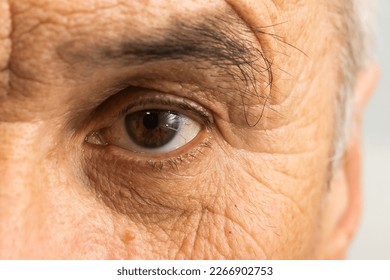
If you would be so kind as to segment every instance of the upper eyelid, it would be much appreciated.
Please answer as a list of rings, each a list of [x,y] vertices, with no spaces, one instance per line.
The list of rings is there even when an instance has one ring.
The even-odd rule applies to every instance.
[[[187,100],[183,98],[179,98],[180,100],[176,100],[171,97],[167,98],[168,94],[159,94],[158,98],[152,97],[148,97],[138,100],[138,102],[131,103],[122,109],[117,113],[117,117],[119,118],[125,115],[135,108],[140,107],[141,110],[150,109],[165,109],[163,108],[158,108],[158,106],[166,106],[165,110],[170,110],[170,106],[172,111],[176,111],[174,107],[180,109],[178,113],[186,115],[186,112],[196,112],[208,126],[213,122],[213,118],[211,114],[201,106],[192,101]]]

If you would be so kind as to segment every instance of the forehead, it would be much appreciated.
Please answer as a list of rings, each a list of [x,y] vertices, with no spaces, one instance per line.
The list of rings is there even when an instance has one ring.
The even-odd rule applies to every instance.
[[[39,30],[44,27],[50,27],[58,32],[62,27],[69,29],[62,31],[73,33],[84,33],[92,30],[96,32],[102,29],[106,31],[114,27],[116,33],[121,33],[123,28],[136,32],[142,29],[150,29],[163,27],[170,22],[178,18],[201,18],[204,13],[211,14],[223,14],[232,10],[249,24],[258,27],[269,25],[277,25],[290,22],[297,28],[289,28],[289,34],[302,27],[299,22],[308,22],[314,19],[315,12],[320,12],[321,16],[327,12],[330,1],[326,2],[320,0],[312,1],[273,1],[269,0],[255,1],[240,0],[194,1],[181,1],[179,6],[176,1],[111,1],[107,0],[83,1],[14,0],[9,3],[12,16],[12,31],[16,38],[21,34],[34,32],[37,36]]]
[[[287,47],[281,41],[293,45],[306,53],[310,50],[310,37],[314,34],[313,30],[323,29],[324,20],[314,20],[315,11],[325,6],[318,1],[313,1],[317,4],[310,4],[310,1],[269,1],[237,1],[233,0],[225,1],[183,1],[178,6],[176,1],[108,1],[104,0],[92,1],[45,1],[15,0],[10,2],[10,11],[12,15],[12,23],[8,22],[9,30],[2,29],[5,36],[11,33],[10,26],[12,26],[12,36],[14,55],[18,54],[18,59],[29,60],[30,55],[25,55],[17,50],[27,47],[32,48],[31,52],[40,50],[41,54],[40,58],[44,58],[43,49],[47,53],[49,49],[72,39],[105,43],[130,37],[142,37],[146,38],[159,30],[172,27],[172,22],[178,21],[195,20],[201,22],[205,17],[214,15],[219,16],[217,20],[223,21],[225,14],[229,13],[235,15],[237,20],[247,25],[257,36],[261,44],[271,52],[276,49]],[[292,50],[288,48],[282,50],[283,53],[289,55]],[[272,40],[275,44],[271,45]]]

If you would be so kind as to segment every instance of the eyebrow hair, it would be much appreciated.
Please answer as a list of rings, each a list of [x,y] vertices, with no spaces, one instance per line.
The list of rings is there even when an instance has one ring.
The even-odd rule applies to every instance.
[[[272,63],[253,41],[249,39],[253,34],[253,30],[232,12],[228,10],[221,14],[203,14],[197,18],[184,19],[180,18],[173,20],[164,28],[155,28],[142,36],[134,35],[119,42],[111,41],[98,45],[89,47],[81,46],[75,47],[79,43],[75,40],[68,42],[57,48],[57,52],[62,59],[70,63],[84,61],[95,64],[103,64],[108,61],[114,61],[126,65],[141,65],[149,62],[168,61],[180,61],[194,63],[201,69],[199,62],[206,62],[224,71],[222,75],[231,82],[244,83],[244,85],[237,85],[243,104],[245,96],[254,96],[264,100],[264,108],[271,92],[272,80]],[[268,94],[264,94],[259,90],[258,83],[259,78],[269,86]],[[249,126],[255,126],[262,117],[263,112],[256,123]]]
[[[170,27],[165,29],[155,29],[153,34],[149,37],[137,38],[122,43],[116,48],[106,48],[101,58],[113,58],[131,56],[132,61],[134,59],[144,62],[152,60],[206,60],[217,65],[234,65],[249,64],[258,59],[254,54],[255,49],[252,42],[243,39],[239,32],[249,32],[245,25],[237,21],[229,23],[226,19],[222,19],[218,17],[207,17],[199,21],[187,21],[177,20],[171,23]]]

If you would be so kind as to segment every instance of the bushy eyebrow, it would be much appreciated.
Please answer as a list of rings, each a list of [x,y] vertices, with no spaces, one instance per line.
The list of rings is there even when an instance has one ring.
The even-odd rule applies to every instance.
[[[121,61],[127,64],[142,64],[153,61],[175,60],[195,62],[206,62],[219,67],[228,67],[243,68],[239,71],[244,73],[249,70],[256,71],[262,70],[254,66],[255,61],[267,60],[264,54],[246,35],[253,34],[250,28],[241,20],[230,11],[225,14],[210,14],[202,15],[198,18],[186,19],[182,18],[174,20],[165,28],[155,28],[142,35],[129,35],[118,41],[112,41],[108,40],[104,43],[95,43],[91,45],[78,45],[78,39],[66,42],[57,48],[57,54],[64,60],[70,63],[79,62],[83,60],[88,63],[104,64],[110,60]],[[269,70],[269,65],[262,63],[266,70]],[[252,73],[246,73],[248,78]]]
[[[261,91],[258,86],[258,80],[262,79],[263,84],[272,85],[272,64],[261,50],[259,45],[253,40],[254,36],[253,30],[234,14],[229,12],[222,14],[204,14],[196,18],[185,19],[179,18],[172,21],[165,27],[150,29],[147,34],[130,34],[117,41],[109,41],[91,46],[76,47],[78,42],[70,41],[57,48],[57,52],[61,58],[70,63],[86,60],[84,62],[100,65],[106,65],[113,61],[125,65],[142,65],[149,62],[176,61],[193,63],[200,68],[206,65],[214,66],[220,73],[225,82],[236,84],[241,83],[237,87],[243,99],[251,95],[263,100],[265,104],[271,90],[267,90],[267,94]]]
[[[193,61],[202,60],[212,63],[218,66],[223,65],[238,65],[249,64],[258,59],[256,49],[249,40],[245,40],[241,33],[246,33],[250,31],[244,24],[237,21],[228,22],[227,19],[222,19],[218,17],[207,17],[200,20],[192,20],[190,21],[178,20],[172,22],[169,28],[161,29],[154,29],[150,36],[146,36],[142,38],[131,38],[115,46],[110,46],[101,50],[101,58],[129,58],[133,63],[140,62],[145,62],[155,60],[189,60]],[[232,20],[232,17],[226,16]]]

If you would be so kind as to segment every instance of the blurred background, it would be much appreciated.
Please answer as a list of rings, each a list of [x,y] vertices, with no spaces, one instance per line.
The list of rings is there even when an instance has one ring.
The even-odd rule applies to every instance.
[[[378,12],[376,44],[376,58],[382,70],[381,77],[378,87],[368,106],[364,117],[363,136],[363,206],[361,225],[349,251],[349,259],[390,259],[390,15],[390,1],[386,0],[379,0],[378,7]]]

